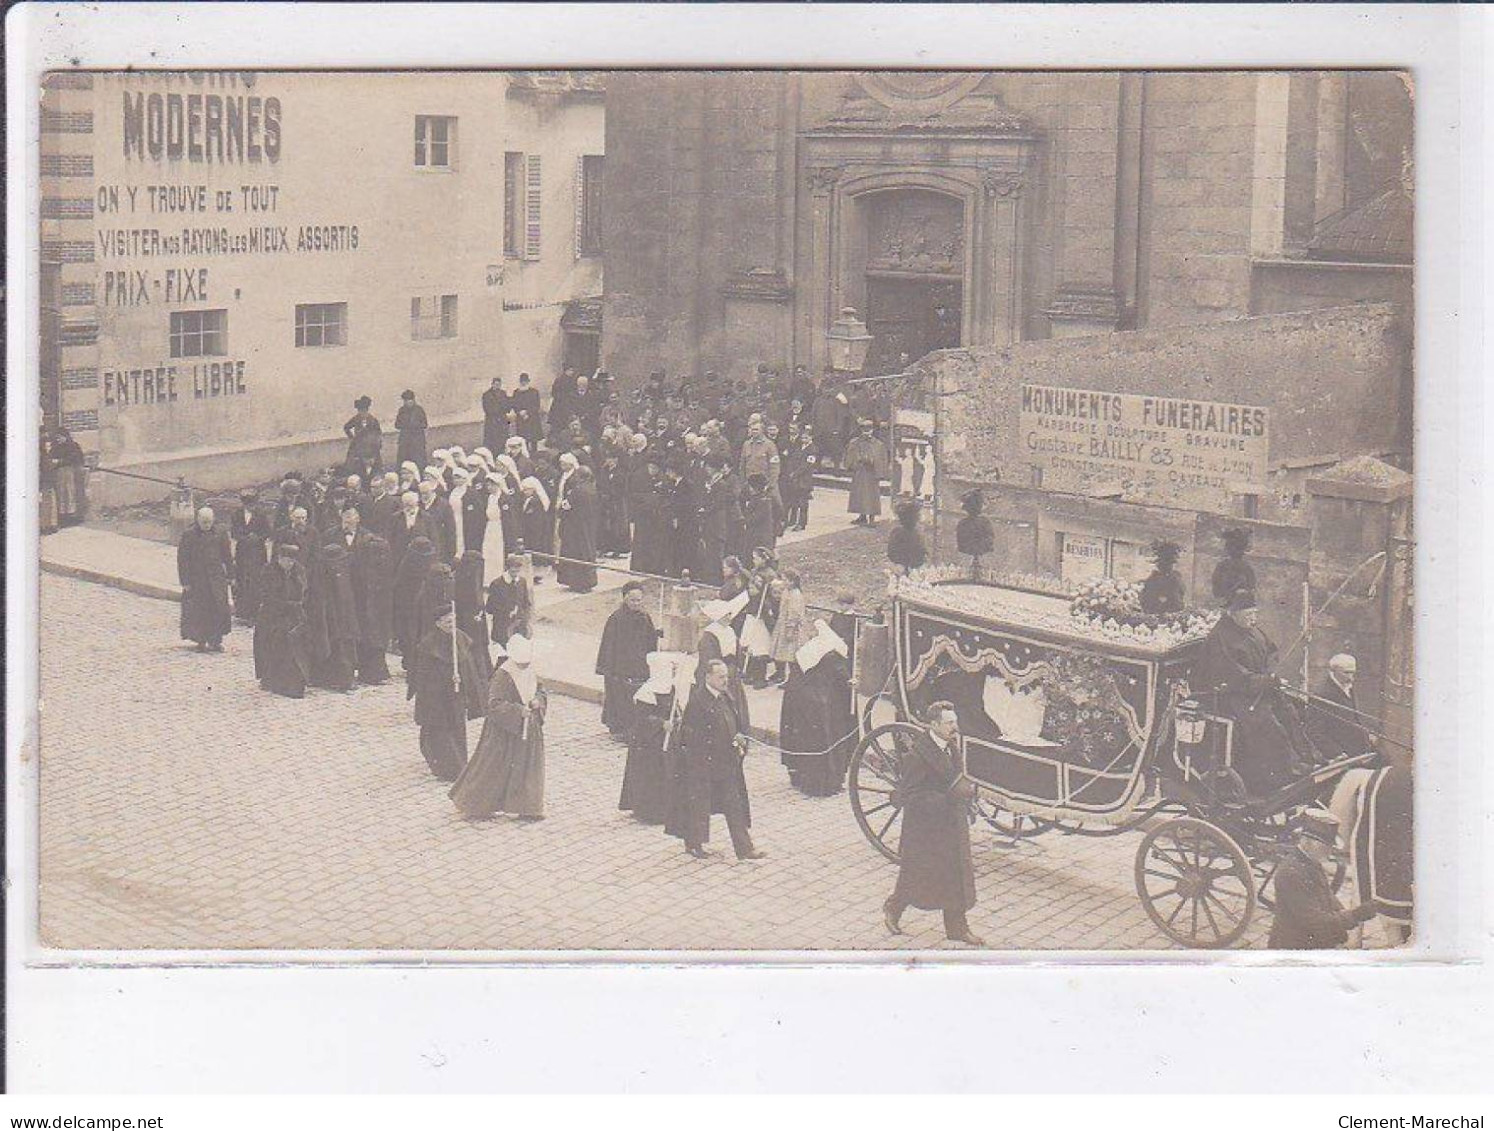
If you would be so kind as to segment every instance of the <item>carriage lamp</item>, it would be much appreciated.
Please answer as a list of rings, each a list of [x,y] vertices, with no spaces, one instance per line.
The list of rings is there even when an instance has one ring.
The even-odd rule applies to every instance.
[[[1203,742],[1206,730],[1206,722],[1200,711],[1198,701],[1194,699],[1185,699],[1178,702],[1175,714],[1175,722],[1178,741],[1188,745],[1196,745]]]
[[[843,372],[857,372],[863,368],[873,337],[868,333],[866,324],[858,318],[854,308],[848,306],[841,309],[840,317],[835,320],[826,332],[830,362],[833,369]]]

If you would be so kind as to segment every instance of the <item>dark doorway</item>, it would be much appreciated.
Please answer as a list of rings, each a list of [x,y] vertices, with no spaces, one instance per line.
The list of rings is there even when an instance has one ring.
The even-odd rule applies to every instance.
[[[869,273],[867,280],[867,330],[873,337],[866,368],[868,374],[898,371],[903,353],[912,362],[933,350],[961,346],[962,285],[954,281],[887,276]]]
[[[568,332],[564,335],[563,364],[572,368],[578,373],[590,376],[599,367],[599,353],[600,337],[595,334]]]

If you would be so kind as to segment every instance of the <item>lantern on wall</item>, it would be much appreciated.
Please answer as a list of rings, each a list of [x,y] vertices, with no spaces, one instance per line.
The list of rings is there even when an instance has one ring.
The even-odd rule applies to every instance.
[[[845,306],[827,331],[830,363],[833,369],[843,372],[857,372],[864,366],[872,339],[865,323],[858,318],[854,308]]]

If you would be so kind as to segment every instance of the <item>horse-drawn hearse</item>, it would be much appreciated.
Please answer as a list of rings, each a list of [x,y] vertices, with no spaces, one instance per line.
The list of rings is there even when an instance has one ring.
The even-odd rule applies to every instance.
[[[901,818],[900,767],[926,705],[943,699],[954,703],[960,718],[966,774],[978,788],[971,816],[1013,841],[1046,833],[1101,837],[1141,830],[1134,866],[1135,889],[1149,917],[1166,937],[1186,947],[1225,948],[1242,940],[1259,905],[1270,906],[1271,881],[1300,811],[1323,801],[1345,775],[1376,760],[1371,753],[1320,762],[1311,772],[1266,797],[1245,796],[1231,767],[1236,745],[1232,721],[1203,710],[1189,687],[1190,670],[1217,614],[1201,611],[1123,621],[1066,594],[1042,591],[1040,582],[998,583],[936,568],[896,580],[890,625],[864,630],[858,648],[858,692],[864,696],[861,739],[850,763],[849,792],[856,821],[872,844],[892,862],[898,859]],[[1334,883],[1341,883],[1346,865],[1339,863]]]

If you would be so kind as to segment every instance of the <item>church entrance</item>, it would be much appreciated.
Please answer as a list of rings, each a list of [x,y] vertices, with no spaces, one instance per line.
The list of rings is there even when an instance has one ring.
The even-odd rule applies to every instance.
[[[911,363],[933,350],[961,346],[961,326],[962,286],[958,281],[880,277],[869,274],[867,281],[867,327],[874,340],[868,354],[866,373],[898,372],[904,353]]]
[[[865,318],[873,340],[867,362],[867,373],[894,372],[901,368],[903,355],[913,362],[932,350],[959,347],[962,343],[963,284],[965,267],[964,207],[958,198],[923,189],[899,189],[869,194],[863,204],[865,220]]]

